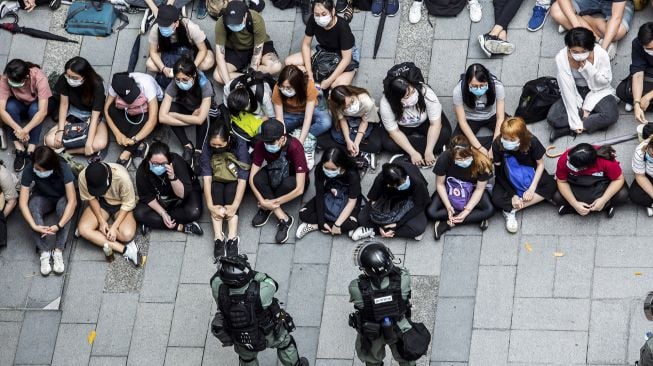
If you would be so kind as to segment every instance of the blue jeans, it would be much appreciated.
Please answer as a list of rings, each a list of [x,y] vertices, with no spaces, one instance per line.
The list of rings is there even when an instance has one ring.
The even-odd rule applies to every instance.
[[[6,106],[6,111],[16,123],[23,127],[27,125],[38,111],[38,98],[30,104],[26,104],[13,97],[9,97]],[[38,145],[42,128],[42,124],[40,123],[29,132],[29,144]],[[10,135],[11,141],[16,141],[16,137],[13,132]]]
[[[324,133],[330,129],[332,124],[331,116],[328,110],[319,107],[317,103],[314,111],[309,133],[316,137]],[[305,113],[290,113],[284,112],[283,115],[287,133],[290,133],[297,128],[301,129],[304,121]],[[321,95],[319,98],[323,98]],[[318,104],[320,101],[318,98]]]

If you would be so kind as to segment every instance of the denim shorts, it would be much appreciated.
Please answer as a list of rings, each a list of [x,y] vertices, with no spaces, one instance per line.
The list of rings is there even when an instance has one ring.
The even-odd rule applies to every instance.
[[[608,0],[573,0],[573,6],[577,14],[581,16],[586,15],[592,15],[596,16],[600,14],[607,20],[609,20],[611,16],[613,2]],[[632,1],[627,0],[621,24],[624,26],[627,32],[630,30],[630,26],[634,15],[634,7]]]

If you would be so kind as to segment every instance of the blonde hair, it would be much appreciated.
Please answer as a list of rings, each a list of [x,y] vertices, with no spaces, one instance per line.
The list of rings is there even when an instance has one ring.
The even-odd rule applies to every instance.
[[[533,137],[532,133],[528,130],[525,122],[522,118],[518,117],[510,117],[503,122],[500,129],[500,133],[502,137],[509,139],[519,139],[520,144],[519,149],[520,151],[525,153],[530,149],[531,143]]]

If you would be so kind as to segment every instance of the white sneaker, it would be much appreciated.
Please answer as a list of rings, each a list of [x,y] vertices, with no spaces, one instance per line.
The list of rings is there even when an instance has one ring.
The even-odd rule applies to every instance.
[[[470,14],[470,20],[475,23],[480,21],[482,17],[482,7],[478,0],[468,0],[468,4],[467,6],[469,10]]]
[[[186,6],[182,6],[181,9],[182,17],[187,18],[187,15]]]
[[[421,19],[422,7],[423,2],[421,1],[413,1],[413,2],[409,10],[409,14],[408,17],[410,24],[414,24],[418,23]]]
[[[653,207],[647,207],[646,210],[647,208],[647,213],[648,217],[653,217]]]
[[[125,246],[125,250],[123,256],[125,258],[131,261],[135,266],[139,266],[141,257],[141,254],[137,246],[133,240],[132,240]]]
[[[413,238],[417,241],[421,241],[423,238],[423,234],[421,234],[419,235]]]
[[[616,57],[617,49],[617,42],[611,42],[606,51],[608,54],[609,58],[611,61]]]
[[[506,221],[506,227],[507,231],[511,233],[515,233],[518,231],[519,225],[517,221],[515,212],[513,211],[509,212],[503,211],[503,215]]]
[[[359,227],[352,231],[349,231],[349,235],[352,240],[357,241],[368,238],[373,238],[375,234],[373,228]]]
[[[53,271],[57,274],[61,274],[64,272],[65,268],[62,253],[62,251],[59,251],[55,250],[52,255],[53,259]]]
[[[48,252],[42,252],[40,258],[41,265],[40,269],[41,275],[46,276],[50,274],[52,270],[50,263],[51,256],[51,252],[47,251]]]
[[[632,112],[633,110],[634,109],[632,104],[626,103],[625,104],[624,108],[626,112]]]
[[[314,231],[318,230],[318,229],[317,225],[305,223],[301,223],[298,227],[297,231],[296,232],[296,237],[297,239],[301,239],[308,234]]]
[[[389,163],[393,163],[395,160],[404,156],[404,154],[397,154],[393,155],[389,160]]]
[[[3,18],[7,13],[12,12],[17,12],[20,8],[18,1],[3,1],[1,2],[0,3],[0,18]]]
[[[558,33],[562,34],[568,31],[567,30],[567,29],[561,25],[559,25],[558,29]]]

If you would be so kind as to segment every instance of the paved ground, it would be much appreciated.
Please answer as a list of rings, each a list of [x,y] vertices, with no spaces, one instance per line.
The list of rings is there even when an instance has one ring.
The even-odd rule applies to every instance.
[[[519,215],[520,234],[506,234],[501,216],[495,217],[484,234],[476,227],[457,228],[435,243],[430,229],[421,242],[398,240],[386,241],[413,275],[415,319],[426,323],[433,333],[432,351],[418,363],[429,366],[576,364],[619,365],[632,364],[649,326],[639,309],[653,277],[653,248],[648,237],[650,222],[645,211],[631,205],[619,210],[611,221],[602,216],[559,218],[552,206],[542,205]],[[67,270],[65,276],[40,277],[37,257],[22,219],[17,212],[10,218],[10,246],[0,252],[0,365],[237,365],[236,357],[230,349],[222,349],[207,329],[215,308],[207,281],[213,273],[211,233],[201,238],[158,232],[137,239],[150,255],[144,270],[133,270],[120,259],[107,266],[101,251],[82,240],[71,240],[67,250]],[[425,21],[413,26],[407,23],[407,0],[403,0],[401,17],[388,18],[378,59],[372,60],[372,47],[378,19],[358,12],[351,23],[363,56],[356,84],[370,89],[378,100],[385,71],[396,61],[412,60],[421,66],[453,121],[451,90],[468,63],[482,62],[507,85],[507,112],[513,112],[523,83],[538,76],[554,74],[554,56],[564,42],[550,21],[541,32],[531,33],[525,29],[532,3],[525,3],[513,22],[508,36],[518,47],[511,57],[485,59],[475,39],[492,24],[492,4],[485,1],[482,23],[471,25],[466,9],[456,18],[433,20],[434,28]],[[354,331],[347,327],[348,302],[347,284],[358,272],[351,264],[351,240],[314,234],[301,241],[279,246],[272,243],[274,225],[254,230],[248,224],[256,209],[251,199],[243,203],[241,227],[241,251],[247,252],[258,271],[266,271],[282,285],[278,294],[299,325],[295,335],[301,351],[314,364],[325,366],[360,365],[353,350]],[[17,56],[43,65],[46,71],[59,70],[68,58],[79,54],[89,59],[106,81],[113,72],[124,71],[141,16],[134,15],[128,28],[106,39],[77,37],[81,45],[53,43],[0,32],[0,65]],[[303,30],[300,15],[291,10],[279,11],[269,4],[263,13],[276,47],[282,57],[298,50]],[[65,9],[53,14],[42,9],[21,16],[21,24],[60,33]],[[580,137],[576,141],[596,141],[634,131],[634,118],[623,113],[618,125],[603,133]],[[632,31],[613,62],[615,86],[627,73]],[[616,146],[629,180],[630,162],[634,141]],[[548,134],[545,122],[530,127],[543,140]],[[634,30],[652,15],[650,9],[636,15]],[[211,40],[215,39],[211,19],[199,22]],[[275,365],[275,355],[271,352],[261,354],[261,365]],[[568,147],[573,141],[561,139],[558,147]],[[112,147],[108,160],[113,161],[119,152]],[[91,346],[87,338],[94,329],[97,335]],[[0,156],[11,164],[9,151],[3,151]],[[204,215],[202,226],[209,232],[208,216]],[[370,186],[372,173],[364,179],[365,188]],[[547,161],[550,172],[555,161]],[[433,176],[428,175],[433,192]],[[298,203],[290,211],[297,214]],[[145,53],[145,38],[140,47]]]

